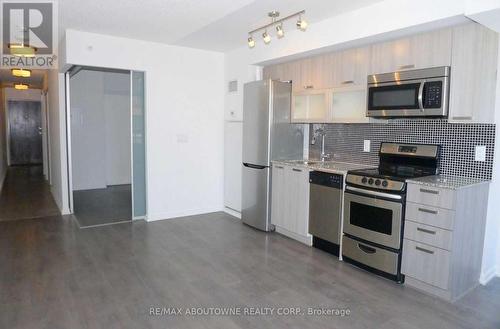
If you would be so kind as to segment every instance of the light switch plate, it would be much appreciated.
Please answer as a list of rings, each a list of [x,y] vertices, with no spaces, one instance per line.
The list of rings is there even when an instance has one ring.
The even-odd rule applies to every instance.
[[[482,162],[486,161],[486,146],[475,146],[475,161]]]
[[[371,144],[371,140],[364,140],[363,148],[363,152],[370,152]]]

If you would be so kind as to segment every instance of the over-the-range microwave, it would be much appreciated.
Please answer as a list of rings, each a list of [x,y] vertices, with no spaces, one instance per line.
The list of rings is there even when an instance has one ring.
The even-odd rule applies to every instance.
[[[446,117],[448,113],[450,66],[429,68],[372,75],[368,75],[367,112],[367,116],[372,117]]]

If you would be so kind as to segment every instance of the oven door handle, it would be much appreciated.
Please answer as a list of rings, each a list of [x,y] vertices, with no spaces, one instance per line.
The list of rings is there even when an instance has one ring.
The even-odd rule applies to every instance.
[[[426,82],[424,79],[420,84],[418,94],[418,101],[419,109],[422,111],[420,112],[424,112],[423,98],[423,94],[424,88]]]
[[[375,196],[382,197],[395,200],[402,200],[402,196],[400,195],[387,193],[369,190],[354,187],[350,186],[346,186],[346,191],[350,191],[355,192],[369,196]]]

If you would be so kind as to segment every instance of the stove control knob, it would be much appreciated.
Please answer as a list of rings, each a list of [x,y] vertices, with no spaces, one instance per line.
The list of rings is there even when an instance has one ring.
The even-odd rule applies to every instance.
[[[388,185],[388,183],[385,179],[382,183],[383,188],[384,187],[387,187]]]
[[[368,184],[372,185],[374,182],[372,178],[371,177],[368,181]]]
[[[381,182],[378,178],[376,181],[375,179],[375,184],[376,186],[380,186]]]
[[[364,185],[365,184],[367,183],[367,178],[365,177],[363,177],[361,181]]]

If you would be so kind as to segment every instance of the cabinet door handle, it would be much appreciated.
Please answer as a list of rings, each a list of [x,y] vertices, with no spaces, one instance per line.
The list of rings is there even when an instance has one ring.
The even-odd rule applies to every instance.
[[[296,172],[302,172],[302,170],[301,169],[293,168],[292,170]]]
[[[455,116],[451,118],[454,120],[472,120],[472,116]]]
[[[413,64],[407,64],[409,65],[405,65],[399,66],[399,70],[402,70],[415,68],[415,65]]]
[[[434,251],[433,251],[423,248],[416,246],[415,249],[429,254],[434,254]]]
[[[313,89],[314,86],[312,85],[306,85],[305,84],[304,89]]]
[[[343,81],[340,83],[344,85],[347,84],[354,84],[354,81],[352,80],[345,80],[347,81]]]
[[[282,166],[275,166],[275,168],[280,169],[284,169],[284,167]]]
[[[420,188],[420,192],[425,193],[438,195],[439,193],[439,191],[432,190],[426,189],[424,189]]]
[[[435,214],[434,215],[438,213],[437,211],[433,210],[426,209],[422,208],[418,208],[418,211],[427,213],[431,214]]]
[[[433,231],[418,227],[417,226],[417,231],[418,231],[429,234],[435,235],[436,233],[436,231]]]

